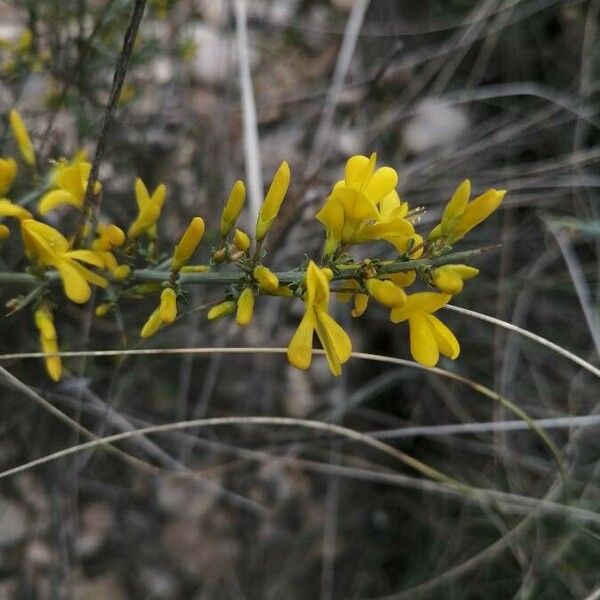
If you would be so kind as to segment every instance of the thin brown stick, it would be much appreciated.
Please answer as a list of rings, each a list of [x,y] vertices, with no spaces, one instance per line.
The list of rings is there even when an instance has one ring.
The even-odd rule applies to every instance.
[[[124,39],[122,48],[116,64],[108,103],[103,116],[100,133],[97,142],[94,156],[83,203],[82,218],[86,218],[89,209],[98,210],[100,206],[101,196],[93,194],[94,185],[98,178],[99,166],[105,150],[109,130],[114,119],[125,77],[127,72],[129,61],[135,42],[146,4],[146,0],[134,0],[134,5]]]

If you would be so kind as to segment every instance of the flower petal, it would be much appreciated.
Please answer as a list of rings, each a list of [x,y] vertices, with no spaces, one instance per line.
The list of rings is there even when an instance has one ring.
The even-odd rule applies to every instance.
[[[345,168],[345,185],[357,189],[361,188],[364,180],[366,177],[370,162],[368,157],[361,155],[355,155],[348,159]]]
[[[446,304],[451,299],[451,295],[433,292],[420,292],[408,295],[406,303],[401,307],[393,309],[391,315],[392,322],[397,323],[410,318],[413,314],[424,313],[433,313]]]
[[[49,212],[64,204],[76,207],[77,208],[81,208],[81,204],[69,191],[62,189],[58,189],[46,193],[40,200],[38,204],[38,210],[40,214],[44,216]]]
[[[457,358],[460,352],[460,346],[458,341],[451,330],[441,321],[436,317],[432,315],[427,315],[426,317],[430,326],[440,352],[453,360]]]
[[[368,182],[363,191],[366,196],[374,203],[377,204],[384,198],[394,190],[398,182],[398,176],[396,171],[390,167],[381,167],[375,171],[373,175]]]
[[[439,352],[435,337],[427,319],[425,313],[417,313],[409,318],[410,338],[410,348],[413,358],[419,363],[429,367],[435,366],[439,359]]]
[[[58,260],[55,265],[61,277],[65,295],[72,301],[78,304],[82,304],[88,301],[91,294],[91,290],[89,285],[83,276],[76,267],[76,263],[66,260]]]
[[[442,221],[443,222],[456,220],[464,211],[468,203],[471,191],[471,185],[470,180],[467,179],[461,182],[454,192],[452,197],[446,206],[443,212]]]
[[[302,319],[288,346],[287,355],[289,362],[294,366],[301,369],[306,369],[310,366],[312,357],[312,347],[315,324],[315,317],[313,309],[308,309]]]
[[[329,367],[333,374],[337,376],[341,374],[341,364],[345,363],[350,357],[352,352],[352,347],[350,338],[343,328],[325,311],[317,308],[315,312],[316,316],[315,328],[320,341],[324,349]]]

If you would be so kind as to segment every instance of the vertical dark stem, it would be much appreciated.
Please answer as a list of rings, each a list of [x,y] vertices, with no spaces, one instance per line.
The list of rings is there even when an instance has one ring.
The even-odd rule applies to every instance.
[[[100,133],[97,142],[91,170],[84,199],[82,215],[85,220],[89,210],[98,210],[100,203],[100,196],[94,194],[93,189],[98,177],[99,165],[104,153],[109,129],[114,119],[124,81],[127,71],[130,56],[132,52],[146,4],[146,0],[134,0],[134,5],[124,39],[122,48],[116,64],[110,95],[102,120]]]

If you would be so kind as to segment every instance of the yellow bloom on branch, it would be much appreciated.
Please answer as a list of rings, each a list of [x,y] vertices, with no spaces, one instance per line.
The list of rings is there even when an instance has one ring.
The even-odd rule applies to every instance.
[[[17,163],[14,158],[10,157],[4,159],[0,159],[0,196],[6,194],[10,189],[17,173]]]
[[[408,296],[405,304],[398,308],[392,309],[390,317],[392,322],[399,323],[408,320],[410,332],[410,347],[413,358],[418,362],[426,366],[433,367],[438,363],[440,353],[454,360],[459,355],[460,349],[459,343],[451,330],[432,314],[448,303],[452,295],[432,292],[419,292]]]
[[[83,262],[101,268],[105,267],[104,259],[97,252],[90,250],[71,250],[68,241],[59,231],[48,225],[32,219],[22,219],[21,224],[21,231],[26,252],[29,257],[36,260],[42,266],[55,268],[61,277],[65,294],[70,300],[76,303],[85,303],[89,298],[91,294],[89,283],[102,287],[107,287],[107,280],[79,263]]]
[[[222,212],[220,224],[220,233],[222,238],[226,238],[229,233],[236,223],[242,210],[244,205],[246,192],[244,183],[240,180],[239,180],[234,183],[228,199]]]
[[[9,122],[19,150],[25,161],[28,165],[33,166],[36,164],[36,158],[35,151],[26,127],[19,113],[14,109],[12,109],[9,114]]]
[[[389,167],[381,167],[375,170],[376,156],[374,152],[369,158],[359,155],[351,157],[346,164],[344,180],[338,181],[334,186],[322,209],[317,213],[316,218],[325,226],[326,232],[325,255],[331,256],[340,245],[357,244],[379,240],[385,240],[393,244],[399,252],[405,252],[411,239],[414,244],[421,242],[421,238],[415,234],[414,227],[406,217],[408,212],[408,204],[401,202],[395,188],[398,181],[398,176],[395,170]]]
[[[53,179],[56,189],[47,192],[40,200],[38,204],[38,210],[40,214],[44,215],[62,205],[67,205],[72,206],[80,210],[82,209],[89,178],[92,166],[90,162],[84,161],[78,161],[71,165],[58,167],[53,177]],[[95,181],[93,190],[96,195],[100,193],[102,186],[100,182]]]
[[[179,271],[189,260],[201,241],[205,231],[205,223],[201,217],[194,217],[175,248],[171,262],[171,270],[175,272]]]
[[[289,187],[291,175],[289,165],[284,160],[277,169],[259,212],[256,227],[256,240],[259,242],[263,240],[266,234],[270,229],[279,212],[282,203]]]
[[[346,332],[329,314],[329,275],[320,268],[311,260],[308,265],[305,277],[305,283],[306,291],[304,297],[305,313],[297,330],[289,343],[287,355],[291,364],[302,369],[306,369],[311,365],[313,339],[315,330],[324,349],[329,367],[333,374],[337,376],[341,374],[341,365],[350,358],[352,350],[351,340]]]
[[[59,352],[57,333],[53,321],[53,315],[47,307],[43,306],[35,311],[34,316],[35,323],[40,335],[40,343],[42,352],[51,355]],[[53,381],[59,381],[62,373],[62,365],[60,356],[46,356],[44,359],[46,371]]]
[[[489,189],[469,202],[471,190],[470,180],[465,180],[458,186],[443,212],[441,222],[429,233],[429,240],[434,241],[440,238],[445,238],[450,245],[461,239],[467,233],[483,221],[497,209],[505,196],[506,190]]]
[[[165,184],[159,184],[151,196],[143,181],[138,177],[135,182],[135,193],[138,210],[138,215],[130,227],[127,234],[127,239],[134,240],[145,232],[152,239],[156,239],[156,224],[160,216],[162,207],[165,200],[167,190]]]

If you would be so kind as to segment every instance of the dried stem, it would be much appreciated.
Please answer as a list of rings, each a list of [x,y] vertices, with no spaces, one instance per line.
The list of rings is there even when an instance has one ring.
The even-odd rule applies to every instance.
[[[95,195],[93,190],[98,177],[100,162],[104,153],[110,127],[114,119],[128,67],[129,61],[135,42],[146,4],[146,0],[135,0],[127,29],[125,34],[121,51],[116,64],[108,102],[102,120],[101,128],[97,143],[83,203],[83,219],[87,216],[89,209],[98,210],[101,200],[99,195]]]

